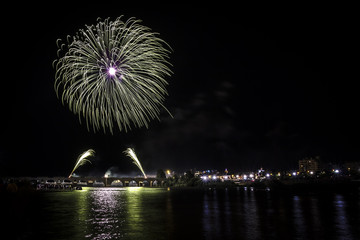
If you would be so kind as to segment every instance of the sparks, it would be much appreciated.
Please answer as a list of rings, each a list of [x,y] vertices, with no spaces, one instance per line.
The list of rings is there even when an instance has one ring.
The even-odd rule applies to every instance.
[[[137,157],[134,150],[130,148],[128,148],[123,152],[132,159],[134,164],[140,169],[144,176],[144,178],[148,178],[147,177],[142,167],[140,162]]]
[[[116,69],[112,67],[110,67],[108,71],[108,72],[110,76],[115,76],[116,72]]]
[[[165,78],[171,76],[170,64],[168,60],[171,49],[164,40],[160,39],[157,34],[147,27],[140,24],[141,20],[131,18],[124,22],[120,17],[113,21],[107,19],[103,21],[99,20],[96,25],[87,26],[72,37],[68,37],[67,45],[58,40],[58,59],[52,63],[56,70],[54,87],[58,97],[64,103],[68,104],[70,111],[78,115],[80,123],[85,120],[88,131],[92,129],[95,133],[101,129],[105,132],[109,130],[112,134],[114,127],[126,132],[133,127],[149,127],[149,122],[155,118],[159,120],[160,110],[163,109],[172,115],[163,104],[167,92],[166,87],[168,83]],[[108,81],[110,77],[113,81]]]
[[[74,171],[79,167],[83,165],[87,162],[91,163],[91,161],[87,159],[88,157],[93,156],[94,156],[95,152],[94,150],[90,149],[86,151],[79,155],[79,156],[75,165],[75,166],[70,174],[68,178],[70,178]]]

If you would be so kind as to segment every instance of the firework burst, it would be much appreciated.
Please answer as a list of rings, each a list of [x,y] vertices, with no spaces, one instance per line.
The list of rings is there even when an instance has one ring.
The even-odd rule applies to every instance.
[[[163,104],[167,92],[166,88],[167,84],[165,77],[169,77],[172,73],[169,67],[171,65],[168,61],[171,48],[149,28],[140,24],[141,20],[131,18],[124,22],[120,17],[113,21],[107,19],[103,21],[99,20],[96,25],[87,26],[72,37],[68,36],[68,44],[61,44],[61,40],[57,40],[58,49],[58,58],[53,64],[56,70],[54,87],[58,97],[63,104],[67,103],[70,110],[79,116],[79,121],[85,120],[88,130],[92,129],[96,133],[101,127],[105,133],[107,128],[113,134],[113,128],[118,127],[120,131],[127,131],[134,127],[148,127],[149,121],[156,118],[159,120],[160,109],[164,109],[171,115]]]
[[[148,178],[147,177],[141,165],[141,164],[136,155],[134,149],[128,148],[123,152],[132,159],[134,164],[140,169],[144,176],[144,178]]]
[[[95,155],[95,151],[91,149],[90,149],[86,151],[79,155],[79,156],[73,169],[68,178],[70,178],[74,171],[79,167],[83,165],[88,162],[91,163],[91,161],[87,159],[87,158]]]

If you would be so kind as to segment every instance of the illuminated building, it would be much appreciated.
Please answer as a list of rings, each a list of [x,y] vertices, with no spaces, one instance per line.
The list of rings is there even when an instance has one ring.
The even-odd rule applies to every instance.
[[[309,158],[304,158],[306,159],[299,160],[299,172],[302,173],[313,173],[318,171],[319,169],[319,163],[317,159]]]

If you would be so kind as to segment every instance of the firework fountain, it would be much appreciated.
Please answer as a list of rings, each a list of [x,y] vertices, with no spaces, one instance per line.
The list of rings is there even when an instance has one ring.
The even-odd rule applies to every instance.
[[[137,157],[134,150],[132,148],[128,148],[123,152],[132,159],[134,164],[140,169],[144,176],[144,178],[148,178],[147,177],[142,167],[140,162]]]
[[[95,151],[91,149],[90,149],[86,151],[81,154],[80,154],[74,167],[68,178],[70,178],[74,171],[79,167],[83,165],[88,162],[91,163],[91,161],[87,159],[87,158],[95,155]]]

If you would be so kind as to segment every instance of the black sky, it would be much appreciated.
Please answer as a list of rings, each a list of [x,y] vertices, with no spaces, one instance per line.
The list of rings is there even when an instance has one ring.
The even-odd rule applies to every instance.
[[[91,147],[97,152],[92,164],[78,173],[101,174],[114,165],[122,173],[137,172],[136,168],[122,152],[128,147],[134,147],[145,170],[155,172],[157,168],[184,170],[189,168],[222,170],[226,168],[236,171],[259,168],[296,168],[299,158],[319,156],[325,162],[359,161],[358,77],[355,50],[356,31],[355,19],[350,6],[266,6],[251,8],[240,6],[167,6],[163,8],[144,6],[127,6],[120,2],[110,4],[73,6],[69,3],[63,3],[56,6],[32,5],[9,8],[10,16],[3,19],[3,54],[7,66],[3,67],[1,90],[2,143],[0,147],[0,175],[67,175],[79,154]],[[171,57],[174,75],[169,79],[168,96],[164,105],[174,114],[173,119],[164,111],[161,116],[161,122],[153,121],[150,128],[133,129],[130,133],[117,132],[113,135],[108,134],[87,132],[86,125],[81,125],[75,115],[57,99],[53,87],[55,73],[51,62],[56,59],[56,39],[72,35],[86,24],[95,24],[98,17],[114,19],[121,15],[142,19],[144,24],[157,32],[174,50]]]

